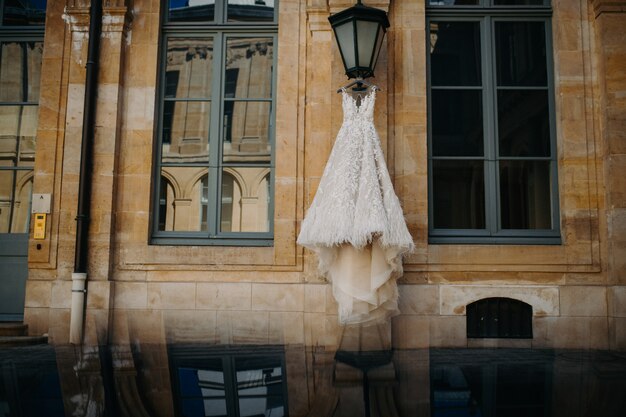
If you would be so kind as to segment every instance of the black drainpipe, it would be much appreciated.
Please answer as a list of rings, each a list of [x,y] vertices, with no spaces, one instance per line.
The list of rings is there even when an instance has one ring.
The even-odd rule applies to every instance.
[[[70,315],[70,343],[82,345],[86,304],[86,292],[88,253],[88,231],[89,227],[92,187],[92,169],[93,145],[95,134],[95,122],[98,79],[99,43],[101,34],[102,18],[102,0],[91,0],[89,33],[86,69],[86,77],[80,163],[76,235],[74,271],[72,275],[72,301]]]
[[[88,51],[88,56],[86,66],[86,78],[82,135],[77,217],[76,242],[74,272],[81,273],[87,273],[88,232],[92,185],[92,152],[95,133],[95,111],[96,107],[99,48],[99,39],[101,34],[102,12],[102,0],[91,0]]]

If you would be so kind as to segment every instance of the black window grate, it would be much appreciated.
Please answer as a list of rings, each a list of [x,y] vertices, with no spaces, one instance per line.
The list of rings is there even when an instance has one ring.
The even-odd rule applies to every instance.
[[[467,319],[467,338],[532,338],[532,306],[521,301],[508,298],[486,298],[469,304],[466,309]]]

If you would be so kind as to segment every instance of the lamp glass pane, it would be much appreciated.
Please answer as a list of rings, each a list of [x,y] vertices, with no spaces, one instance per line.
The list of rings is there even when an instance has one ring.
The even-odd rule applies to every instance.
[[[378,22],[366,21],[356,21],[358,45],[358,65],[361,67],[370,67],[372,63],[372,58],[374,53],[374,49],[376,45],[376,37],[378,26]]]
[[[372,72],[373,72],[377,63],[385,34],[385,31],[381,25],[377,33],[376,48],[374,52],[374,58],[371,65]]]
[[[335,31],[339,47],[342,53],[345,65],[347,68],[351,68],[356,65],[356,61],[354,43],[354,33],[353,29],[352,20],[335,27]]]

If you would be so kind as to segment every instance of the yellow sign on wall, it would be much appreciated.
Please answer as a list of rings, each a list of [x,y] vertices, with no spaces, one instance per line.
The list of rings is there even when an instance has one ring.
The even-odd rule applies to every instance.
[[[34,230],[34,239],[40,240],[45,239],[46,219],[47,215],[44,213],[36,213],[35,215]]]

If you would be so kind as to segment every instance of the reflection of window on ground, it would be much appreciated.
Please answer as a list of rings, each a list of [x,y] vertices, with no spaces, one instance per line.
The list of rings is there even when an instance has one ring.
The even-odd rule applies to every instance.
[[[209,354],[191,355],[182,349],[170,353],[175,371],[174,387],[178,414],[190,417],[197,416],[231,416],[244,417],[265,416],[280,417],[286,415],[286,388],[282,353],[261,354],[253,356],[239,353]]]
[[[532,417],[549,415],[551,408],[551,380],[553,356],[547,352],[526,350],[490,350],[476,349],[472,350],[436,349],[430,351],[431,367],[431,416],[481,416]]]

